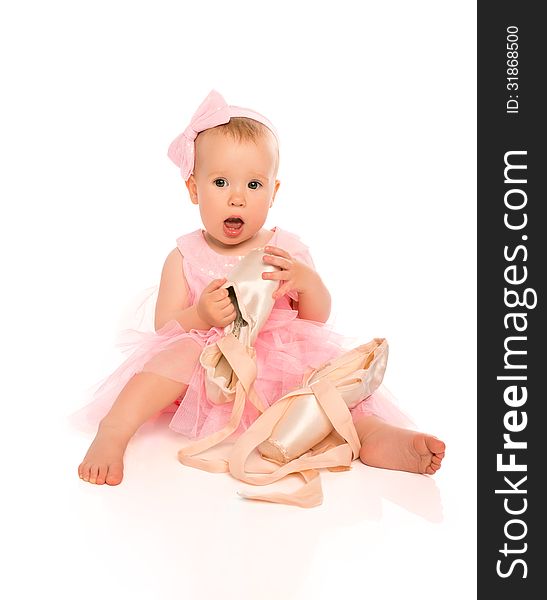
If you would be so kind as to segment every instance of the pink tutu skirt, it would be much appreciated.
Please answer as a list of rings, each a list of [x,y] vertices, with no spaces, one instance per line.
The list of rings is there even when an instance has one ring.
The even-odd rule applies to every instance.
[[[198,360],[204,347],[217,341],[224,333],[222,329],[213,328],[208,331],[196,330],[186,331],[173,319],[156,332],[126,330],[119,346],[129,355],[116,371],[97,384],[88,404],[69,417],[72,425],[82,429],[96,428],[128,381],[136,374],[142,372],[154,373],[180,383],[182,392],[179,398],[152,418],[164,413],[173,413],[169,426],[173,430],[192,439],[200,439],[220,430],[228,423],[232,410],[232,403],[217,405],[208,400],[205,390],[205,371]],[[329,325],[297,318],[297,311],[274,308],[268,320],[261,330],[255,342],[257,366],[257,378],[254,385],[257,393],[266,406],[270,406],[286,394],[302,385],[303,377],[307,372],[340,355],[355,345],[353,341],[333,331]],[[398,426],[409,426],[413,423],[397,406],[395,401],[385,387],[381,386],[378,390],[351,410],[354,421],[362,415],[376,415]],[[238,428],[232,436],[238,436],[254,422],[260,413],[251,402],[247,402]]]

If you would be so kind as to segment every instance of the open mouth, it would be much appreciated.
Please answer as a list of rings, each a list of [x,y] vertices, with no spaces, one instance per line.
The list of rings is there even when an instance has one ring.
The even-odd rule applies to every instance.
[[[244,223],[242,219],[238,217],[230,217],[224,221],[224,229],[227,235],[237,235],[240,231]]]

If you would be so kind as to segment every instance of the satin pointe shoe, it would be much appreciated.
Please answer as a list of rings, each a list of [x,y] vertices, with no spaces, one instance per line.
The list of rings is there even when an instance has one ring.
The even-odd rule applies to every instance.
[[[234,445],[229,458],[229,468],[231,475],[242,481],[256,485],[267,485],[293,473],[303,476],[306,484],[291,494],[277,492],[261,493],[239,493],[245,498],[300,506],[307,508],[321,504],[323,498],[318,469],[324,467],[332,471],[347,470],[360,451],[359,439],[349,410],[372,394],[382,382],[388,358],[388,344],[386,338],[375,338],[368,343],[355,348],[330,361],[308,374],[302,387],[287,394],[266,410],[239,438]],[[256,447],[263,459],[281,466],[271,469],[262,469],[251,472],[246,471],[246,462]]]
[[[274,428],[270,437],[257,447],[263,458],[280,464],[284,464],[300,456],[321,442],[333,429],[332,422],[321,407],[313,393],[299,395],[297,391],[292,393],[295,398]],[[388,342],[382,338],[375,338],[367,344],[325,364],[310,374],[304,382],[304,387],[309,387],[326,377],[335,384],[336,389],[348,409],[353,408],[359,403],[370,396],[382,383],[387,363],[388,353]]]
[[[261,272],[272,272],[280,269],[277,266],[266,264],[262,260],[265,248],[258,248],[253,250],[242,259],[231,272],[228,281],[223,285],[228,291],[237,313],[236,319],[224,329],[225,337],[216,343],[204,348],[199,360],[206,372],[206,387],[208,399],[217,405],[233,401],[238,379],[237,371],[239,366],[237,356],[241,356],[243,352],[253,359],[255,355],[253,345],[260,330],[272,311],[275,301],[272,296],[278,286],[278,280],[262,280]]]
[[[224,336],[214,343],[204,348],[199,359],[205,371],[205,383],[207,398],[214,404],[232,403],[233,406],[229,421],[224,428],[181,449],[178,454],[179,461],[186,465],[214,472],[224,472],[228,470],[228,462],[223,460],[218,461],[196,458],[192,456],[210,448],[229,437],[239,426],[247,398],[262,414],[266,408],[254,390],[253,385],[256,378],[256,355],[253,345],[260,330],[272,311],[275,301],[272,296],[280,283],[276,280],[264,280],[261,273],[281,270],[276,266],[263,263],[264,248],[257,248],[248,253],[231,271],[223,287],[227,288],[237,313],[236,319],[224,329]]]

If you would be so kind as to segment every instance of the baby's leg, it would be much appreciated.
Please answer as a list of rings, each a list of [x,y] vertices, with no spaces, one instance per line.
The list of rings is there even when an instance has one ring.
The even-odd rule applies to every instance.
[[[186,391],[187,385],[175,381],[152,373],[141,372],[131,378],[120,393],[109,412],[101,421],[96,436],[78,469],[80,478],[91,483],[117,485],[123,480],[123,458],[128,442],[140,426],[157,413],[171,404]]]
[[[445,454],[445,443],[431,435],[394,426],[375,416],[367,416],[359,415],[354,422],[361,443],[360,458],[363,463],[370,466],[432,475],[439,469]]]

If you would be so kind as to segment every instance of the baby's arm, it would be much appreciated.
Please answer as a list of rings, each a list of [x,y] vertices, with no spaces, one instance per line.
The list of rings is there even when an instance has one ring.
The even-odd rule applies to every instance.
[[[311,282],[309,288],[304,291],[299,292],[298,297],[298,316],[301,318],[325,323],[330,316],[331,306],[331,297],[329,292],[325,285],[317,273],[313,271],[315,278],[311,277]]]
[[[155,312],[155,326],[156,332],[169,321],[175,318],[186,332],[192,329],[209,329],[209,325],[198,316],[196,304],[186,308],[188,295],[188,288],[183,269],[183,257],[177,247],[167,256],[163,266]]]

